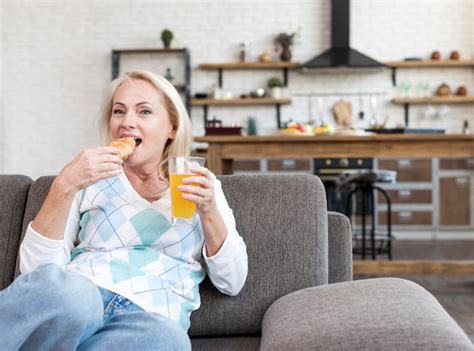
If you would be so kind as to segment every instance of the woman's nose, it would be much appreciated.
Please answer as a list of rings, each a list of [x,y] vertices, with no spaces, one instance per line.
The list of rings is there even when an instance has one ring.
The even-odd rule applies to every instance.
[[[122,125],[128,127],[135,127],[136,125],[136,116],[135,112],[131,111],[128,111],[124,117],[123,122],[122,120]]]

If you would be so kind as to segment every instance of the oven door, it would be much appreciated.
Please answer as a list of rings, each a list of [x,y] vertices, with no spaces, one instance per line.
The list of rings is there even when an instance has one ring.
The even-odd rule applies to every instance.
[[[314,159],[314,174],[318,176],[325,186],[328,210],[342,213],[347,215],[347,199],[352,187],[346,187],[342,189],[337,189],[337,183],[341,173],[345,173],[358,172],[364,170],[373,170],[373,159],[369,158],[328,158],[326,159]],[[361,206],[357,206],[358,209]]]

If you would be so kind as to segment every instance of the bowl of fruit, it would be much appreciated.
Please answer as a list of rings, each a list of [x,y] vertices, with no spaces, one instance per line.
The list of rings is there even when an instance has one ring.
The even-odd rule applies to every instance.
[[[279,130],[280,134],[285,135],[314,135],[312,126],[307,124],[292,121],[287,123],[285,128],[282,128]]]

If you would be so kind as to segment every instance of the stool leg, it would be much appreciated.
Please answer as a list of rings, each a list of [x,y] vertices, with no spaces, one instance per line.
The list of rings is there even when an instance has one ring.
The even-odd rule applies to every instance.
[[[346,201],[347,213],[347,215],[350,221],[351,225],[351,229],[352,231],[355,226],[355,223],[353,222],[352,215],[352,197],[355,193],[356,194],[356,198],[357,200],[357,196],[356,192],[360,189],[356,188],[355,188],[348,193]],[[357,239],[355,242],[355,247],[353,250],[357,248]]]
[[[362,237],[362,259],[365,260],[366,248],[366,225],[365,221],[366,211],[366,189],[362,188]]]
[[[391,243],[392,239],[391,228],[391,201],[390,197],[387,192],[383,189],[377,186],[374,186],[374,188],[382,193],[384,197],[387,204],[387,249],[388,259],[392,261],[392,247]]]
[[[373,188],[369,184],[367,193],[369,198],[370,211],[371,217],[371,241],[372,259],[375,260],[376,258],[375,237],[375,214],[374,203]]]

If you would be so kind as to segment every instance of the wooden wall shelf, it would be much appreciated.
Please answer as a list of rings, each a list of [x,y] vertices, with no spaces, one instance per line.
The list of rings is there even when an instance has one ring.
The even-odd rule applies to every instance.
[[[441,97],[436,96],[432,97],[428,97],[410,98],[398,97],[393,99],[392,102],[399,105],[412,104],[455,104],[470,103],[474,103],[474,96],[451,96]]]
[[[191,99],[191,106],[236,106],[253,105],[251,106],[260,105],[282,105],[291,103],[291,99],[287,98],[278,99],[268,98],[247,98],[243,99]]]
[[[424,60],[422,61],[389,61],[384,63],[386,67],[395,68],[428,68],[433,67],[431,68],[454,67],[474,67],[474,60]]]
[[[221,69],[232,70],[255,69],[285,69],[283,68],[291,69],[295,69],[301,66],[299,63],[289,62],[278,61],[274,62],[244,62],[222,63],[211,63],[199,64],[198,68],[206,70],[217,70]]]
[[[187,48],[171,48],[167,49],[163,48],[135,48],[131,49],[113,49],[113,52],[118,53],[132,54],[137,53],[182,53],[186,52]]]

